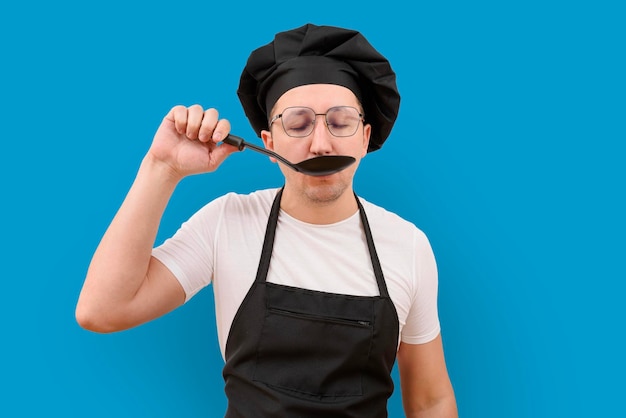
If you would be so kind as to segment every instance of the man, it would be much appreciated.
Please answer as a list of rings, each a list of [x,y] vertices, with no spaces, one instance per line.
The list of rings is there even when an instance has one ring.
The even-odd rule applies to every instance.
[[[310,25],[277,34],[273,42],[253,51],[242,74],[238,94],[248,118],[266,147],[293,162],[319,156],[342,155],[354,157],[356,163],[336,173],[322,176],[305,175],[280,164],[285,180],[283,187],[244,195],[227,194],[206,205],[161,246],[152,249],[162,215],[177,183],[188,175],[214,171],[237,148],[225,143],[231,125],[213,108],[175,106],[164,118],[126,198],[96,250],[77,305],[76,317],[82,327],[98,332],[112,332],[136,326],[177,308],[210,282],[214,285],[218,338],[226,362],[223,373],[228,400],[227,417],[386,417],[387,401],[393,390],[391,369],[398,358],[404,409],[410,417],[456,417],[457,413],[453,390],[446,370],[436,306],[437,278],[435,261],[427,238],[414,225],[356,196],[351,185],[360,161],[367,153],[379,149],[388,136],[398,113],[400,99],[391,65],[357,31]]]

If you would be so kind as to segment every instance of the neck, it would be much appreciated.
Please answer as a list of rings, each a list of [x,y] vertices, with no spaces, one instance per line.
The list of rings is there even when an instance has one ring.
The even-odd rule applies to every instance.
[[[341,190],[324,189],[304,190],[295,190],[287,186],[286,184],[281,201],[281,209],[293,217],[301,221],[313,224],[330,224],[338,222],[348,218],[358,210],[358,206],[351,186]]]

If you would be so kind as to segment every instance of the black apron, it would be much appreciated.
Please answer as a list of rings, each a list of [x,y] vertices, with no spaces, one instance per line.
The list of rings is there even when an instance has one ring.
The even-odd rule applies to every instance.
[[[223,374],[228,401],[227,418],[262,418],[269,417],[328,418],[337,417],[374,418],[387,417],[387,402],[394,389],[391,373],[396,357],[399,328],[397,313],[389,296],[364,210],[355,194],[380,295],[373,297],[344,295],[303,289],[266,282],[272,252],[282,193],[282,188],[275,198],[268,221],[264,243],[256,278],[234,318],[226,344]]]

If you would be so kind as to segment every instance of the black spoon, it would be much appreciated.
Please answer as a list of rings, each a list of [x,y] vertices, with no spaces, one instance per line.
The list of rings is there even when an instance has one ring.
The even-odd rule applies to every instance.
[[[246,147],[266,155],[275,158],[296,171],[311,176],[323,176],[333,174],[346,168],[356,161],[354,157],[338,155],[332,155],[316,157],[302,161],[298,163],[292,163],[274,152],[247,142],[243,138],[230,134],[223,141],[224,143],[235,146],[241,151]]]

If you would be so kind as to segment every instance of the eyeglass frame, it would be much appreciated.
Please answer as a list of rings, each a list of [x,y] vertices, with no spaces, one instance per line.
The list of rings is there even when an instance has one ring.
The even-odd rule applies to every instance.
[[[315,124],[318,116],[324,116],[325,124],[330,134],[335,137],[342,138],[353,136],[357,132],[359,124],[356,125],[355,130],[352,134],[348,135],[343,135],[339,136],[334,134],[330,129],[327,117],[328,113],[333,109],[342,108],[349,108],[354,109],[357,113],[359,117],[359,123],[365,123],[364,115],[354,106],[341,105],[339,106],[333,106],[327,109],[326,113],[315,113],[315,110],[309,107],[305,106],[291,106],[284,108],[280,114],[274,116],[269,122],[270,127],[276,120],[281,119],[281,125],[285,134],[290,137],[297,138],[304,138],[312,134],[315,128]],[[313,112],[314,118],[311,124],[313,127],[309,133],[305,135],[299,136],[290,135],[284,125],[283,119],[282,118],[285,111],[294,108],[308,109]]]

